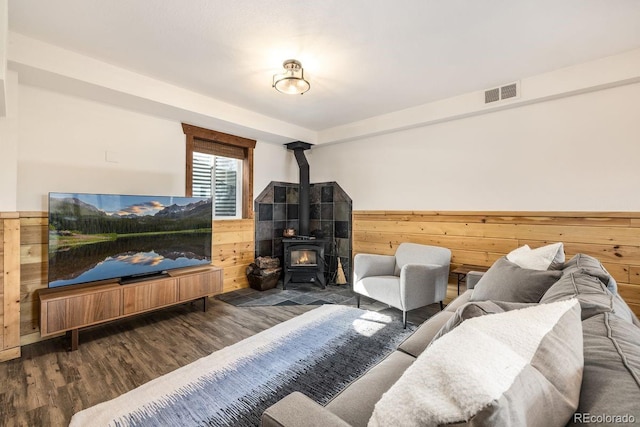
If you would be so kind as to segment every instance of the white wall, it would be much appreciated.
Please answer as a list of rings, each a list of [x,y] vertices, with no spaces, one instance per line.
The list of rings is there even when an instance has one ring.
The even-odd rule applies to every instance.
[[[19,85],[20,111],[18,125],[19,144],[18,148],[17,211],[39,211],[47,209],[47,196],[49,192],[74,192],[183,195],[185,190],[185,136],[182,130],[181,123],[136,112],[31,86]],[[259,192],[272,180],[290,181],[290,166],[287,154],[282,146],[258,142],[255,152],[254,191]],[[106,161],[107,152],[118,162]]]
[[[0,212],[16,212],[17,187],[17,162],[16,162],[18,150],[18,77],[16,73],[9,71],[6,76],[7,114],[4,118],[0,116]]]
[[[337,181],[351,197],[356,210],[534,210],[639,211],[640,160],[640,83],[560,99],[341,144],[314,147],[310,156],[312,182]]]
[[[636,83],[559,99],[339,144],[315,146],[308,153],[312,182],[337,181],[352,198],[356,210],[551,210],[640,211],[640,197],[636,197],[640,174],[637,164],[640,154],[640,84]],[[184,194],[185,137],[178,122],[25,85],[17,85],[20,112],[16,131],[7,133],[6,121],[0,124],[3,145],[7,144],[5,134],[17,135],[17,192],[11,190],[10,180],[4,182],[0,210],[45,211],[48,191],[68,191],[149,194]],[[282,146],[260,142],[256,146],[254,172],[254,197],[271,181],[298,182],[298,169],[293,155]],[[3,173],[11,175],[10,144],[2,156]],[[114,153],[119,163],[106,162],[105,151]]]
[[[291,151],[288,151],[284,145],[268,143],[262,143],[258,141],[254,154],[254,200],[262,192],[271,181],[287,182],[291,182],[295,183],[299,181],[299,170],[295,159]]]
[[[7,53],[8,31],[8,4],[7,0],[0,0],[0,118],[4,117],[7,113],[7,89],[8,84],[7,81]]]

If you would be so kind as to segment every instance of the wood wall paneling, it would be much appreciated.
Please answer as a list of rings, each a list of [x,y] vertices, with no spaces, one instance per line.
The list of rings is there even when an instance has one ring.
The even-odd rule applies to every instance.
[[[400,242],[413,242],[447,247],[452,250],[452,269],[464,263],[489,267],[494,261],[517,247],[525,244],[534,247],[560,241],[564,243],[567,260],[577,253],[589,254],[599,259],[619,284],[620,293],[636,314],[640,314],[640,213],[632,212],[453,212],[423,211],[419,212],[403,211],[354,211],[353,234],[354,253],[368,253],[393,254]],[[450,286],[448,297],[455,296],[454,286]],[[456,278],[451,278],[452,285]]]
[[[563,241],[568,258],[580,252],[598,257],[620,285],[620,293],[636,313],[640,313],[640,213],[600,212],[505,212],[353,211],[353,242],[354,254],[359,252],[393,254],[399,243],[406,241],[444,246],[452,249],[452,268],[462,264],[489,266],[497,259],[523,243],[535,247],[557,241]],[[20,260],[21,266],[20,327],[22,345],[40,340],[38,290],[47,287],[47,218],[45,212],[21,212],[20,217]],[[223,292],[249,287],[244,270],[254,259],[254,221],[250,219],[213,221],[214,234],[212,248],[213,264],[224,268]],[[455,297],[454,276],[452,278],[448,298]]]
[[[254,219],[240,219],[238,220],[222,220],[214,221],[213,248],[213,264],[224,268],[223,292],[227,292],[249,286],[246,276],[246,269],[250,263],[254,261]]]
[[[5,214],[0,215],[0,295],[2,330],[0,341],[0,361],[9,360],[20,356],[20,249],[19,245],[20,239],[20,222],[17,214]]]

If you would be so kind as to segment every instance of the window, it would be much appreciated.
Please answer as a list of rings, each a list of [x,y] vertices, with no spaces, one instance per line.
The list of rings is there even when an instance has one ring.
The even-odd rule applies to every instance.
[[[256,141],[184,124],[183,129],[187,137],[186,194],[192,196],[214,197],[215,219],[253,218],[252,202],[253,196],[253,151]]]
[[[193,151],[192,195],[202,197],[212,197],[212,179],[213,181],[215,190],[214,195],[214,204],[215,210],[213,215],[217,218],[241,218],[242,208],[242,160],[204,153]]]

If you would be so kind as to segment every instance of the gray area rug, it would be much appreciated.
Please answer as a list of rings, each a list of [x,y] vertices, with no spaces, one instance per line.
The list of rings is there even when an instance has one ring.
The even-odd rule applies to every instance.
[[[244,288],[239,290],[217,295],[216,298],[220,300],[238,307],[264,306],[307,305],[320,305],[329,304],[356,305],[356,295],[351,289],[351,285],[327,285],[324,290],[316,284],[310,283],[300,283],[288,284],[288,289],[282,290],[282,282],[279,282],[276,288],[271,289],[264,291],[260,291],[249,288]]]
[[[230,346],[156,379],[114,399],[79,412],[72,418],[70,426],[152,426],[163,425],[196,426],[257,426],[264,410],[293,391],[300,391],[321,404],[325,404],[351,382],[394,350],[416,327],[403,328],[401,322],[386,314],[358,309],[341,305],[324,305]]]

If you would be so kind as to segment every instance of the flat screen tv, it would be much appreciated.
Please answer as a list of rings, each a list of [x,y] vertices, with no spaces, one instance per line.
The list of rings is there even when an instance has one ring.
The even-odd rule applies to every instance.
[[[49,193],[49,236],[48,251],[49,257],[48,284],[50,288],[111,279],[125,280],[150,275],[166,274],[167,270],[186,267],[211,264],[212,214],[212,198],[68,193]]]

